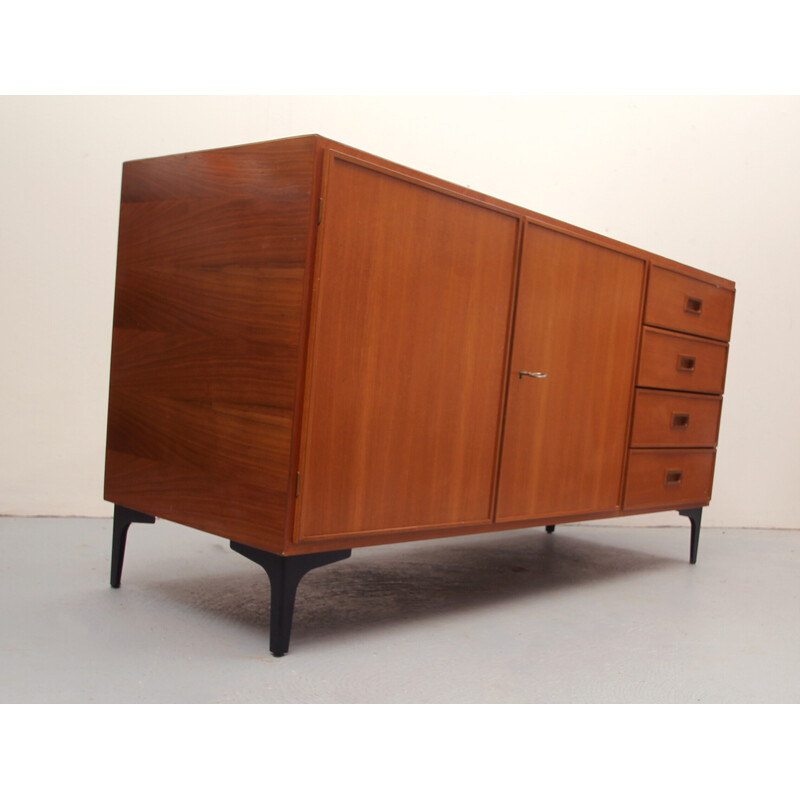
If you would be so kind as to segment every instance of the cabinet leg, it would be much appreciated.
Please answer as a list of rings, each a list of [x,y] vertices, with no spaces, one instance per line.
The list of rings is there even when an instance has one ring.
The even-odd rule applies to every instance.
[[[552,534],[555,530],[555,525],[547,525],[545,529],[548,534]]]
[[[351,550],[345,550],[289,556],[281,556],[232,541],[230,545],[233,550],[260,565],[267,573],[270,581],[271,593],[270,622],[270,650],[274,656],[279,657],[288,652],[296,593],[300,581],[304,575],[312,569],[348,558],[351,554]]]
[[[697,554],[698,548],[702,514],[703,507],[691,509],[679,510],[680,515],[688,517],[691,523],[690,564],[695,564],[697,559]]]
[[[155,517],[115,504],[114,509],[111,567],[110,583],[113,588],[120,588],[122,570],[128,529],[131,523],[136,522],[151,524],[155,522]]]

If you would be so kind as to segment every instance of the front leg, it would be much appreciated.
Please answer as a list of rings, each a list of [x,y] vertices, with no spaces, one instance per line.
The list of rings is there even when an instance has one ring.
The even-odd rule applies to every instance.
[[[267,573],[270,581],[271,593],[270,620],[270,650],[274,656],[279,657],[288,652],[296,593],[301,578],[311,569],[329,564],[348,558],[351,554],[351,550],[345,550],[287,556],[278,555],[252,547],[231,540],[231,549],[260,565]]]

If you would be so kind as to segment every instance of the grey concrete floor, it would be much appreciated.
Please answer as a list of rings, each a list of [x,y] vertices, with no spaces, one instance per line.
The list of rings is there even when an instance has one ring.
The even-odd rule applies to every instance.
[[[268,652],[268,580],[263,570],[230,550],[226,540],[162,521],[131,526],[121,590],[109,588],[110,519],[0,518],[0,703],[797,703],[800,699],[800,533],[793,531],[703,529],[697,566],[688,565],[689,522],[676,516],[675,529],[563,525],[552,535],[536,529],[353,550],[351,559],[313,571],[300,583],[290,653],[279,660]]]

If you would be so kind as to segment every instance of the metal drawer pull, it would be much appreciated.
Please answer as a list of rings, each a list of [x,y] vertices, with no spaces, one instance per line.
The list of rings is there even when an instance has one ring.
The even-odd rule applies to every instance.
[[[672,421],[671,428],[676,429],[684,430],[689,428],[690,415],[681,413],[673,413],[672,417]]]
[[[524,371],[520,371],[519,374],[520,381],[524,375],[533,378],[546,378],[549,376],[545,373]]]
[[[679,355],[678,362],[678,371],[689,372],[694,372],[696,363],[696,357],[681,355]]]
[[[665,485],[667,487],[680,486],[682,481],[682,470],[669,470],[666,472]]]
[[[687,297],[685,306],[684,311],[687,313],[697,314],[698,315],[702,313],[702,307],[703,303],[702,299],[698,298],[691,297]]]

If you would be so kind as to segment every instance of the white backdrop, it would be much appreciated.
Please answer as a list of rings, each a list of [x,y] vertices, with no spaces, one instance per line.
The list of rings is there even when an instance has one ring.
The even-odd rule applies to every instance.
[[[712,526],[800,528],[800,440],[796,309],[800,298],[800,97],[478,97],[330,96],[212,97],[0,97],[0,257],[0,514],[110,516],[111,506],[102,500],[104,444],[121,164],[126,160],[316,132],[483,192],[735,280],[737,293],[714,494],[703,524]],[[673,514],[623,520],[623,524],[685,524]]]

